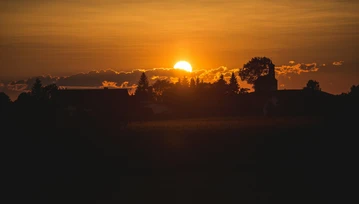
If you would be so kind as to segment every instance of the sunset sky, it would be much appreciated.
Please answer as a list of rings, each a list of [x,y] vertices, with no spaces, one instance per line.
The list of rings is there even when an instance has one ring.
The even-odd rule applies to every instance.
[[[110,69],[118,72],[123,71],[127,72],[138,69],[171,68],[177,61],[184,60],[190,62],[194,70],[212,70],[221,67],[231,70],[240,68],[254,56],[266,56],[272,59],[276,66],[279,88],[302,88],[310,78],[319,81],[323,90],[335,94],[348,91],[351,85],[359,83],[359,63],[358,59],[359,45],[359,0],[275,0],[271,1],[261,0],[206,0],[120,0],[0,0],[0,81],[0,86],[5,87],[9,80],[20,80],[39,75],[65,76]]]

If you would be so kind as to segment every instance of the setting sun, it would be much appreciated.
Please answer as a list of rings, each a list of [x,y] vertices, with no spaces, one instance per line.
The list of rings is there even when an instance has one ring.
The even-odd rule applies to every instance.
[[[190,65],[191,64],[185,61],[180,61],[178,62],[174,65],[175,70],[176,69],[180,69],[184,70],[188,72],[192,72],[192,66]]]

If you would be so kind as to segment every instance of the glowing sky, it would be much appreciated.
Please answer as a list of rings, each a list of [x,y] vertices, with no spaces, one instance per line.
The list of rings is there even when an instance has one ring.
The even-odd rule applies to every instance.
[[[194,69],[213,69],[223,66],[233,69],[242,67],[253,56],[268,56],[282,70],[283,66],[298,66],[302,63],[307,64],[315,63],[319,69],[314,71],[277,75],[281,88],[302,88],[309,79],[314,79],[319,81],[323,90],[333,93],[348,92],[350,85],[359,84],[358,68],[359,34],[359,0],[276,0],[272,1],[260,0],[226,0],[166,0],[162,1],[156,0],[77,0],[0,0],[0,79],[24,79],[32,76],[49,74],[59,76],[66,76],[93,70],[112,69],[118,71],[130,71],[136,69],[149,69],[161,67],[173,67],[174,63],[180,60],[189,61]]]

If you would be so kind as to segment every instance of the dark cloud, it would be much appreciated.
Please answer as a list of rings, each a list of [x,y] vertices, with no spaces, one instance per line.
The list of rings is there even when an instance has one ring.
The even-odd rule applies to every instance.
[[[30,89],[31,87],[35,82],[36,78],[38,78],[42,81],[43,85],[49,85],[47,84],[57,83],[58,77],[54,77],[47,75],[49,76],[42,76],[32,77],[28,79],[24,80],[13,81],[8,83],[9,84],[5,84],[6,89],[13,91],[26,91]]]
[[[30,86],[29,86],[26,84],[10,84],[6,86],[6,89],[13,91],[20,91],[18,92],[26,91],[28,90]]]
[[[67,77],[62,77],[58,79],[56,83],[60,86],[86,86],[101,87],[105,86],[114,87],[131,87],[136,85],[139,79],[142,72],[145,72],[150,82],[150,83],[154,83],[157,79],[166,79],[172,82],[178,81],[178,78],[188,77],[189,78],[194,78],[198,77],[202,79],[206,82],[212,82],[218,80],[220,75],[223,74],[226,79],[230,77],[232,72],[235,72],[238,76],[238,69],[229,69],[225,67],[220,67],[215,69],[205,70],[196,70],[190,73],[183,70],[170,68],[156,68],[144,70],[139,69],[128,72],[119,72],[112,70],[90,71],[92,72],[78,74]]]
[[[219,79],[221,73],[228,82],[233,71],[237,77],[238,81],[240,81],[238,74],[238,69],[229,69],[226,67],[222,66],[217,68],[206,70],[196,70],[192,72],[187,72],[183,70],[170,68],[156,68],[144,70],[138,69],[128,72],[121,71],[121,72],[109,69],[108,70],[92,71],[85,73],[80,73],[66,77],[42,76],[32,77],[28,79],[24,80],[13,81],[6,84],[3,83],[2,88],[8,91],[12,91],[20,93],[25,91],[29,91],[37,78],[39,78],[42,82],[44,86],[55,82],[59,87],[73,88],[101,88],[105,87],[118,88],[127,88],[134,90],[136,87],[141,74],[145,72],[149,80],[150,84],[154,83],[157,79],[166,79],[172,82],[177,82],[179,78],[187,77],[188,78],[196,78],[198,77],[205,82],[213,82]]]
[[[212,83],[218,80],[222,73],[224,77],[228,82],[233,72],[242,88],[250,88],[251,86],[246,83],[241,81],[238,75],[239,70],[238,68],[232,69],[222,66],[214,69],[205,69],[195,70],[192,72],[187,72],[183,70],[170,68],[155,68],[143,70],[144,69],[137,69],[129,72],[112,70],[112,69],[96,71],[92,71],[85,73],[80,73],[64,77],[42,76],[32,77],[28,79],[8,82],[0,81],[0,91],[18,93],[29,91],[37,78],[39,78],[42,82],[44,86],[55,82],[59,87],[75,88],[101,88],[105,87],[118,88],[127,88],[130,90],[134,91],[136,87],[141,74],[145,72],[149,80],[150,84],[154,83],[157,79],[165,79],[174,83],[178,81],[179,78],[187,77],[188,78],[199,78],[205,82],[210,82]],[[289,64],[276,67],[276,72],[278,77],[282,75],[289,77],[292,75],[297,75],[302,73],[317,72],[320,67],[324,67],[326,64],[308,63],[297,63],[293,61],[289,61]],[[283,83],[280,87],[284,87]]]
[[[93,71],[86,73],[81,73],[66,77],[62,77],[56,82],[60,86],[89,86],[96,87],[109,86],[118,87],[126,85],[127,86],[131,86],[137,84],[141,74],[145,72],[150,82],[157,80],[158,78],[165,79],[172,77],[181,77],[185,75],[189,75],[191,74],[181,70],[172,69],[166,68],[152,68],[154,69],[143,70],[139,69],[128,72],[118,72],[114,70],[107,70]]]

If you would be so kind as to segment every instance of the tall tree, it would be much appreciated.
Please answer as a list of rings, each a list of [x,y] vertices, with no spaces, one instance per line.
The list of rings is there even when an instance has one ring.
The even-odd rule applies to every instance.
[[[59,88],[58,87],[56,84],[50,84],[44,87],[43,88],[43,93],[45,97],[45,99],[52,99],[53,96]]]
[[[152,86],[154,90],[155,93],[159,95],[163,95],[162,94],[165,90],[170,88],[171,87],[171,83],[167,80],[163,79],[165,80],[158,79]]]
[[[145,73],[143,72],[140,77],[140,79],[138,83],[138,85],[135,92],[135,96],[140,100],[146,100],[150,99],[152,92],[152,90],[150,90],[149,83],[148,79]],[[149,93],[150,91],[151,93]]]
[[[167,80],[163,80],[157,79],[159,80],[155,80],[157,81],[152,85],[155,97],[157,101],[162,101],[162,96],[164,92],[172,87],[172,84]]]
[[[143,93],[148,91],[149,83],[148,79],[145,73],[143,72],[140,77],[140,79],[138,83],[137,89],[136,90],[136,94],[139,93]]]
[[[32,87],[31,91],[31,95],[35,97],[37,99],[41,99],[43,96],[43,89],[41,81],[39,78],[36,78],[35,82]]]
[[[189,81],[187,77],[185,76],[184,76],[181,82],[181,85],[184,87],[188,87],[189,85]]]
[[[199,77],[196,77],[196,85],[197,87],[200,83],[200,81]]]
[[[216,83],[215,81],[214,87],[216,91],[217,92],[221,94],[226,94],[228,91],[228,85],[226,81],[225,82],[224,77],[222,73],[220,76],[220,77]]]
[[[225,85],[228,83],[224,80],[224,76],[225,75],[221,74],[217,82],[215,82],[219,85]]]
[[[309,80],[306,85],[307,86],[303,88],[306,90],[319,91],[321,91],[321,89],[319,84],[320,83],[314,80]]]
[[[191,78],[190,83],[190,88],[195,88],[196,87],[196,83],[194,78]]]
[[[180,87],[182,84],[181,80],[182,79],[178,78],[178,81],[175,83],[176,87]]]
[[[243,65],[243,68],[239,70],[239,75],[242,81],[246,81],[249,84],[254,84],[257,79],[261,76],[268,74],[269,70],[270,67],[274,67],[274,65],[272,62],[272,60],[266,57],[255,57],[250,60],[250,61]]]
[[[239,88],[240,88],[237,80],[234,73],[233,71],[230,79],[229,88],[229,92],[232,94],[238,94],[239,90]]]

